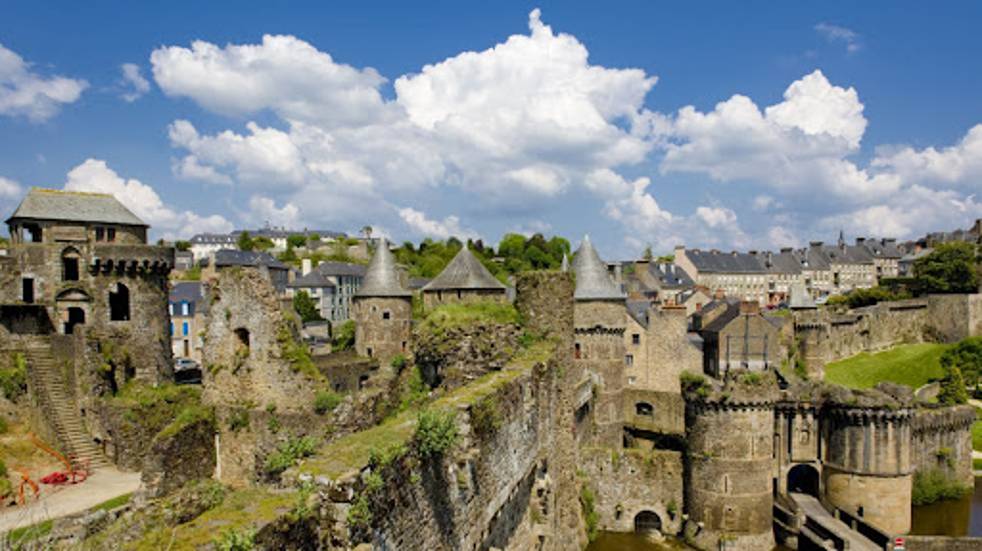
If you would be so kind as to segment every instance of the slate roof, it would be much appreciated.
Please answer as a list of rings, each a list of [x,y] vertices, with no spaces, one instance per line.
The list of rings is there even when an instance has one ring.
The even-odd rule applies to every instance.
[[[419,290],[426,286],[431,280],[430,278],[416,277],[409,277],[408,280],[408,288],[411,290]]]
[[[628,314],[640,324],[645,327],[647,327],[649,321],[648,314],[650,306],[650,302],[646,300],[628,300],[626,303]]]
[[[472,253],[465,245],[440,274],[423,287],[422,291],[459,290],[505,290],[505,286],[494,277]]]
[[[824,251],[823,245],[819,242],[815,242],[805,249],[798,251],[796,255],[802,268],[806,270],[828,270],[830,267],[829,259]]]
[[[288,284],[287,287],[294,288],[335,288],[336,286],[327,276],[315,269],[305,275],[301,275]]]
[[[402,287],[396,267],[395,259],[389,248],[388,241],[382,237],[377,246],[376,250],[369,264],[362,283],[355,295],[357,297],[411,297],[412,293]]]
[[[700,273],[763,273],[767,271],[759,256],[734,251],[727,253],[716,251],[705,251],[698,249],[684,251],[686,255]]]
[[[861,245],[842,245],[840,246],[825,246],[823,251],[830,263],[843,264],[873,264],[873,257],[869,250]]]
[[[326,261],[319,264],[313,271],[317,271],[326,276],[353,276],[364,277],[368,269],[365,265],[359,264],[330,261]]]
[[[8,224],[17,219],[52,220],[80,222],[89,222],[148,227],[146,223],[141,220],[111,194],[54,190],[33,187],[29,191],[15,211],[7,221]]]
[[[791,310],[814,309],[817,307],[815,302],[802,283],[796,283],[791,286],[790,295],[789,307]]]
[[[891,239],[886,239],[878,240],[870,238],[865,240],[863,244],[871,253],[874,257],[878,258],[899,259],[903,257],[903,253],[898,247],[895,240]]]
[[[278,260],[267,253],[263,252],[224,249],[215,252],[215,268],[230,266],[247,266],[252,267],[265,266],[271,269],[289,270],[288,266]]]
[[[801,273],[802,267],[799,258],[795,255],[791,249],[784,249],[780,252],[775,254],[769,253],[764,253],[765,263],[771,273],[788,274],[796,274]]]
[[[682,268],[671,263],[649,263],[648,267],[648,271],[651,276],[656,279],[663,288],[692,288],[695,284],[691,278]]]
[[[204,300],[204,296],[205,288],[201,282],[191,281],[173,282],[169,293],[169,303],[176,303],[187,302],[193,305],[192,310],[202,314],[206,314],[208,310],[208,301]]]
[[[626,296],[610,277],[608,271],[591,242],[588,236],[585,236],[573,260],[572,267],[576,277],[576,285],[574,293],[574,300],[624,300]]]
[[[702,332],[708,332],[717,333],[723,330],[729,323],[740,315],[740,307],[739,302],[735,303],[730,303],[725,303],[726,310],[707,325],[702,327]]]

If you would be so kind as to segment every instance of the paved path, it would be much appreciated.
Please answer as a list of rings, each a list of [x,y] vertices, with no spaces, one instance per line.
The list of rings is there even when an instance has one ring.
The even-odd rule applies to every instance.
[[[49,519],[57,518],[81,512],[110,499],[136,491],[140,485],[140,473],[121,472],[113,468],[102,468],[93,473],[84,483],[68,486],[61,490],[45,495],[38,501],[29,501],[27,506],[8,508],[0,512],[0,534],[10,530],[37,523]]]
[[[851,529],[848,525],[832,516],[821,504],[817,498],[807,494],[790,492],[790,496],[801,508],[807,516],[827,529],[848,541],[850,551],[879,551],[878,547],[865,537]]]

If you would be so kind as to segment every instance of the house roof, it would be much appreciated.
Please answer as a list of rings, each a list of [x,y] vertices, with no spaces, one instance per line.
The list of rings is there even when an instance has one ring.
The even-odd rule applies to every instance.
[[[649,322],[648,313],[650,306],[650,302],[646,300],[628,300],[626,303],[627,310],[630,316],[643,326],[647,327]]]
[[[767,271],[761,259],[756,255],[734,251],[727,253],[716,251],[704,251],[699,249],[685,250],[685,254],[699,272],[708,273],[763,273]]]
[[[739,303],[733,303],[727,302],[725,305],[726,310],[708,324],[702,328],[702,332],[708,332],[717,333],[723,330],[729,323],[740,315],[740,308]]]
[[[610,277],[607,269],[590,241],[589,236],[585,236],[573,260],[572,267],[576,277],[576,285],[574,293],[574,300],[624,300],[626,296]]]
[[[812,309],[817,308],[816,304],[803,283],[796,283],[791,286],[789,307],[791,310]]]
[[[7,221],[8,224],[17,219],[51,220],[104,223],[148,227],[146,223],[141,220],[111,194],[54,190],[34,187],[30,189],[20,204]]]
[[[505,286],[497,280],[479,260],[478,260],[465,245],[440,274],[423,287],[422,291],[455,290],[505,290]]]
[[[215,267],[238,266],[249,266],[251,267],[264,266],[271,269],[289,270],[288,266],[265,252],[247,251],[243,251],[228,249],[223,249],[215,252]]]
[[[788,249],[784,249],[778,253],[764,253],[764,261],[768,269],[771,273],[786,274],[796,274],[801,273],[802,267],[798,256],[794,254],[792,250]]]
[[[335,288],[336,286],[327,276],[317,270],[313,270],[307,274],[299,276],[291,282],[287,284],[287,287],[294,288]]]
[[[672,263],[649,263],[648,268],[649,274],[664,288],[692,288],[695,284],[691,277],[680,267]]]
[[[389,248],[388,240],[382,238],[377,245],[376,250],[369,264],[362,284],[356,293],[356,297],[409,297],[413,294],[402,286],[396,267],[395,259]]]
[[[903,257],[903,253],[897,245],[895,240],[891,239],[884,239],[878,240],[870,238],[864,241],[863,244],[871,253],[874,257],[878,258],[899,259]]]
[[[209,302],[204,299],[207,288],[201,282],[193,281],[181,281],[172,283],[169,294],[169,302],[174,303],[186,302],[194,305],[194,309],[197,313],[206,314],[208,311]]]
[[[236,238],[228,234],[203,233],[194,235],[190,240],[190,244],[236,244]]]
[[[365,265],[361,264],[350,263],[331,261],[326,261],[320,263],[314,270],[326,276],[352,276],[365,277],[368,269]]]
[[[873,264],[873,255],[867,248],[861,245],[843,245],[834,246],[825,246],[822,251],[826,256],[830,264]]]

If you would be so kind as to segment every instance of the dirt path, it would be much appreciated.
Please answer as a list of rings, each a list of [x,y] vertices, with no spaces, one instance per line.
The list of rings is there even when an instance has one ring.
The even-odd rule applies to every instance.
[[[122,472],[112,468],[105,468],[97,471],[83,483],[71,486],[44,496],[36,502],[30,502],[26,507],[14,507],[0,511],[0,534],[10,530],[34,524],[45,520],[57,518],[81,512],[110,499],[135,491],[140,487],[140,474]]]

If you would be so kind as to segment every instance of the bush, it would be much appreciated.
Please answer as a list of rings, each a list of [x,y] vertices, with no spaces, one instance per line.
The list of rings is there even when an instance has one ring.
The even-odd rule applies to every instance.
[[[598,532],[598,515],[595,509],[595,496],[591,489],[585,486],[581,486],[580,497],[580,502],[587,530],[588,539],[592,541],[596,539]]]
[[[917,505],[927,505],[938,501],[959,499],[971,491],[971,487],[952,480],[941,469],[932,469],[924,471],[915,472],[912,493],[912,504]]]
[[[491,395],[480,400],[471,406],[471,422],[476,434],[483,435],[487,435],[493,433],[499,429],[503,421],[498,402],[495,396]]]
[[[352,320],[348,320],[335,329],[332,340],[332,347],[334,351],[341,351],[350,349],[354,346],[355,334],[355,322]]]
[[[0,369],[0,390],[5,398],[11,401],[15,401],[21,396],[25,394],[27,389],[27,364],[25,356],[21,353],[15,353],[12,358],[12,367]]]
[[[451,411],[424,410],[419,413],[414,439],[418,450],[421,456],[426,457],[443,453],[454,445],[458,436],[455,413]]]
[[[680,375],[680,381],[683,393],[694,393],[699,396],[704,397],[708,395],[709,391],[709,384],[707,380],[703,375],[689,372],[684,370]]]
[[[944,352],[940,358],[940,363],[943,368],[957,367],[968,385],[973,387],[977,386],[982,375],[982,335],[964,339]]]
[[[338,394],[330,390],[323,390],[316,394],[314,402],[314,410],[317,414],[322,415],[334,410],[339,405],[343,398]]]
[[[397,372],[401,372],[407,364],[407,360],[405,356],[400,354],[392,358],[391,365]]]
[[[945,375],[940,384],[940,391],[938,397],[939,404],[950,405],[963,404],[967,402],[969,397],[968,392],[965,387],[965,382],[958,367],[950,366],[945,368]]]
[[[316,448],[316,442],[312,437],[307,436],[297,439],[291,439],[281,444],[277,450],[268,456],[264,465],[266,473],[272,475],[277,475],[291,467],[300,459],[307,457],[313,454]]]
[[[232,528],[227,528],[222,531],[220,535],[213,540],[216,548],[220,551],[252,551],[255,547],[255,532],[247,529],[240,530]]]
[[[300,317],[303,322],[319,321],[323,320],[316,302],[306,291],[300,290],[294,294],[292,302],[294,309]]]

